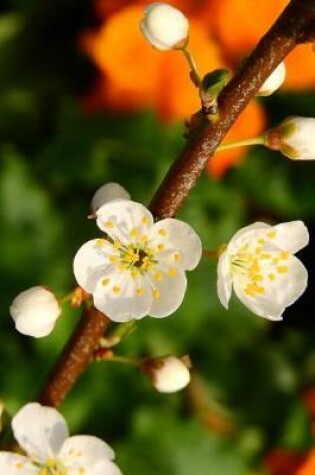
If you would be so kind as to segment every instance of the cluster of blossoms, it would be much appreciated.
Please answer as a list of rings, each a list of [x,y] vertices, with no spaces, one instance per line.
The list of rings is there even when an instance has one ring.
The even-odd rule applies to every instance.
[[[15,416],[12,421],[12,426],[14,437],[24,451],[26,455],[8,452],[0,452],[0,474],[6,475],[122,475],[114,461],[114,453],[110,446],[97,437],[81,435],[69,437],[68,427],[65,420],[56,409],[44,406],[37,403],[28,403]]]

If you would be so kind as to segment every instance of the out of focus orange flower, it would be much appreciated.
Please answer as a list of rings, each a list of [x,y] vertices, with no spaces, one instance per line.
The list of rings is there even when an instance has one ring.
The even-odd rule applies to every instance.
[[[143,9],[151,0],[96,0],[96,12],[100,21],[100,26],[92,31],[85,34],[81,40],[82,47],[97,65],[100,72],[100,78],[85,102],[87,108],[105,107],[115,111],[131,112],[147,108],[154,108],[162,120],[183,120],[200,108],[199,95],[189,79],[187,65],[182,54],[177,51],[160,52],[155,50],[145,41],[140,32],[139,23],[143,15]],[[170,3],[184,12],[191,19],[190,45],[202,74],[219,67],[235,68],[241,59],[251,50],[290,0],[274,0],[270,2],[263,0],[255,0],[254,9],[252,0],[174,0]],[[315,56],[310,46],[306,45],[296,49],[287,59],[287,77],[284,87],[298,89],[315,86]],[[253,101],[236,123],[228,136],[230,140],[250,137],[260,133],[265,126],[265,118],[261,105]],[[218,154],[210,161],[208,171],[216,177],[221,177],[229,167],[240,162],[245,149],[236,149]]]
[[[315,473],[315,450],[312,450],[309,455],[305,463],[306,464],[303,464],[301,468],[294,473],[294,475],[314,475]]]
[[[264,464],[270,475],[306,475],[299,472],[297,474],[297,470],[302,466],[305,460],[305,454],[303,454],[286,451],[282,449],[275,449],[268,453],[265,459]],[[311,475],[311,473],[307,474],[307,475]]]

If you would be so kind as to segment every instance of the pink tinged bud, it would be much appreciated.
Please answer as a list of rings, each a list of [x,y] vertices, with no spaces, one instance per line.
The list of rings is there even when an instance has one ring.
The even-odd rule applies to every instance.
[[[263,84],[259,90],[257,94],[257,95],[262,96],[268,96],[275,92],[283,83],[285,79],[286,74],[286,70],[284,62],[281,62],[277,67],[270,75]]]
[[[116,183],[107,183],[98,189],[93,196],[91,203],[91,208],[94,214],[102,205],[108,202],[119,199],[130,200],[130,194],[120,185]]]
[[[16,330],[25,335],[32,336],[38,338],[46,336],[52,331],[56,321],[60,314],[60,308],[57,300],[53,293],[45,288],[40,286],[36,286],[22,292],[14,299],[10,308],[10,312],[15,324]]]
[[[143,370],[147,374],[156,390],[163,393],[171,393],[176,392],[186,387],[190,381],[190,372],[189,370],[190,364],[188,356],[181,359],[174,356],[169,356],[167,357],[150,359],[146,360],[143,366]]]
[[[165,3],[151,3],[145,10],[144,18],[140,23],[140,28],[147,41],[156,49],[164,51],[174,49],[182,49],[188,43],[189,25],[189,21],[181,11]]]
[[[295,160],[311,160],[315,159],[315,118],[297,117],[289,117],[278,126],[277,127],[266,132],[265,138],[266,140],[265,145],[271,149],[280,151],[289,158]]]

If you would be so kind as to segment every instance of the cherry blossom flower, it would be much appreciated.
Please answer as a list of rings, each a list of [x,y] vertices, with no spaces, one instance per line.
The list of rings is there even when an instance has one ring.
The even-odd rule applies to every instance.
[[[67,425],[64,419],[56,409],[43,406],[37,403],[29,403],[20,409],[13,419],[12,424],[14,436],[21,448],[25,451],[26,456],[9,452],[0,452],[0,475],[121,475],[120,471],[114,462],[114,452],[106,443],[97,437],[80,435],[69,437]]]
[[[188,43],[189,21],[181,11],[165,3],[157,3],[159,2],[150,4],[146,9],[144,19],[141,21],[140,26],[142,33],[149,43],[157,49],[162,50],[179,49],[184,47]]]
[[[143,366],[144,372],[147,374],[156,390],[162,393],[172,393],[183,389],[190,383],[190,375],[189,366],[190,362],[187,356],[181,359],[171,355],[158,358],[154,358],[146,360]]]
[[[11,315],[15,322],[15,326],[18,331],[25,335],[32,336],[37,338],[44,337],[51,333],[60,314],[60,309],[59,304],[54,294],[45,288],[40,286],[35,286],[22,292],[14,299],[10,308]]]
[[[189,225],[178,220],[169,218],[155,223],[149,210],[139,203],[125,200],[116,200],[103,205],[96,213],[98,227],[106,233],[104,238],[89,241],[80,248],[74,259],[74,274],[79,285],[88,292],[93,294],[95,307],[106,314],[112,320],[122,322],[141,318],[147,315],[158,318],[168,316],[180,306],[184,297],[187,283],[185,271],[194,269],[200,260],[202,251],[200,239]]]
[[[315,160],[315,118],[307,117],[299,117],[295,116],[293,117],[289,117],[276,127],[266,132],[266,140],[265,145],[274,150],[278,150],[290,159],[297,160]]]
[[[253,313],[271,320],[282,320],[282,315],[285,308],[295,302],[306,289],[308,273],[303,264],[293,255],[308,244],[309,236],[307,229],[302,221],[292,221],[273,226],[261,222],[257,222],[238,231],[231,240],[219,259],[217,288],[220,301],[227,309],[233,288],[237,296],[245,306],[249,308]]]

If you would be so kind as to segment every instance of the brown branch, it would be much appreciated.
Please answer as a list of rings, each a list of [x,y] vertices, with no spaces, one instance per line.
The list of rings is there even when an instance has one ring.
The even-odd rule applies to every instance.
[[[315,36],[315,0],[292,0],[274,25],[260,42],[241,69],[233,78],[220,95],[218,101],[220,119],[212,125],[205,121],[198,133],[188,141],[157,192],[151,204],[151,210],[157,219],[173,216],[177,213],[190,192],[208,161],[239,115],[253,97],[268,76],[285,57],[299,43],[313,40]],[[108,319],[100,312],[94,309],[84,313],[75,331],[52,372],[48,377],[40,399],[43,404],[58,406],[90,362],[94,351],[100,338],[107,327]]]
[[[103,335],[108,325],[109,321],[107,317],[93,307],[84,312],[75,330],[59,358],[55,366],[49,376],[41,394],[39,400],[42,404],[56,407],[60,404],[81,374],[90,363],[95,349],[100,339]]]

